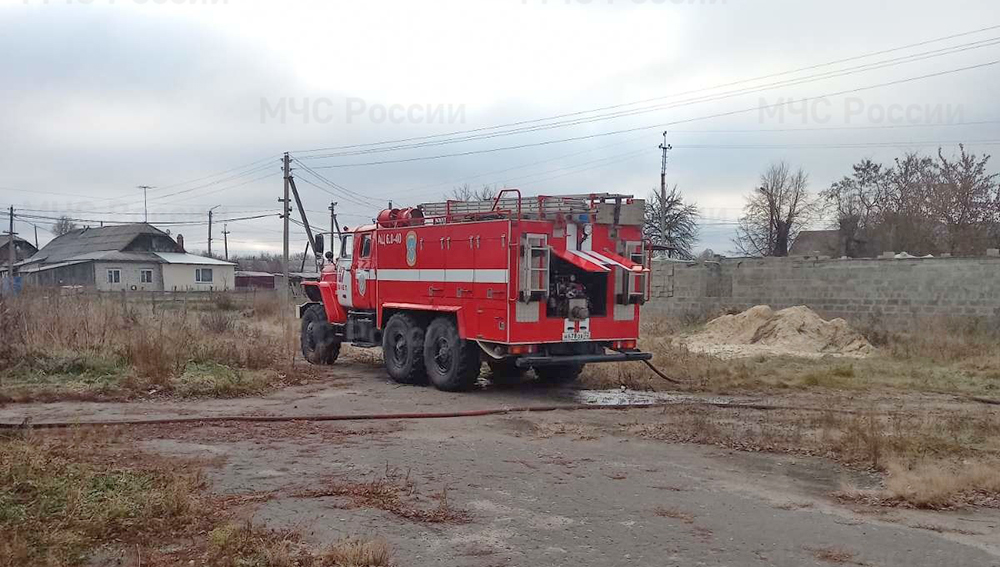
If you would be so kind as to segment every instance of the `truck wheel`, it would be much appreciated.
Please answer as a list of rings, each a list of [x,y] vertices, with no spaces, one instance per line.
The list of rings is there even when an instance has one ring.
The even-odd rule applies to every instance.
[[[412,316],[398,312],[390,318],[383,331],[382,344],[385,366],[389,375],[395,382],[403,384],[425,384],[427,377],[424,362],[424,330]]]
[[[309,306],[304,312],[301,321],[301,334],[300,338],[302,354],[307,361],[313,364],[324,365],[333,364],[339,355],[341,343],[328,321],[325,309],[320,303]]]
[[[428,376],[436,388],[445,391],[463,391],[472,387],[479,375],[481,366],[479,346],[474,342],[461,339],[454,321],[446,317],[439,317],[433,321],[427,329],[424,344],[424,360]]]
[[[539,367],[534,369],[538,380],[545,383],[554,384],[566,384],[574,382],[579,376],[584,368],[584,364],[564,364],[566,365],[545,366]]]
[[[516,366],[513,361],[505,360],[488,359],[487,363],[490,369],[490,379],[495,384],[513,384],[518,382],[525,375],[525,370]]]

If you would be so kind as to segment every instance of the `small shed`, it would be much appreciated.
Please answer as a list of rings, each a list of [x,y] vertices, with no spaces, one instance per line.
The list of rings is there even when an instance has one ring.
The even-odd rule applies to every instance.
[[[251,271],[235,271],[235,288],[238,290],[251,290],[255,289],[272,290],[276,288],[275,279],[275,275],[267,272]]]

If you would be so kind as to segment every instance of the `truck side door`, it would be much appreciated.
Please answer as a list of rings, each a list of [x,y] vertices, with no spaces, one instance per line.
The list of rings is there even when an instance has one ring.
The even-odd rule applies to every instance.
[[[374,239],[374,231],[355,233],[352,278],[352,304],[354,309],[365,310],[374,309],[377,283],[375,265],[375,259],[376,249]]]

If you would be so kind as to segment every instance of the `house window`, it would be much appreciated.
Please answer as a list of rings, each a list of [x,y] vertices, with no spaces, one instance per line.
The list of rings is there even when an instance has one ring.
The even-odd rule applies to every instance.
[[[107,269],[107,283],[112,284],[117,284],[121,282],[121,269]]]
[[[213,270],[210,268],[197,268],[195,271],[195,281],[201,283],[211,283],[213,280]]]
[[[153,271],[149,269],[141,269],[140,272],[140,282],[144,284],[149,284],[153,283]]]

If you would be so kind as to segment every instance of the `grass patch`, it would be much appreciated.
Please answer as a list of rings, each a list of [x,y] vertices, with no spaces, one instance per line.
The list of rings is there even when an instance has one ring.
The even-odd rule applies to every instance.
[[[466,512],[454,508],[448,500],[446,488],[425,498],[417,492],[415,483],[398,469],[387,466],[385,472],[371,480],[359,482],[347,481],[337,479],[324,482],[321,487],[297,492],[294,496],[306,498],[336,497],[340,499],[338,506],[349,508],[370,508],[382,510],[408,520],[424,523],[464,523],[470,520]]]
[[[276,380],[274,371],[258,370],[247,370],[211,363],[195,363],[189,365],[182,374],[170,383],[171,390],[180,396],[191,397],[236,397],[260,394],[268,390]]]
[[[281,384],[297,352],[297,333],[284,327],[283,313],[275,297],[263,294],[243,297],[217,293],[211,300],[158,302],[137,296],[124,301],[117,295],[48,296],[40,293],[29,293],[0,301],[0,336],[5,337],[0,346],[0,402],[51,401],[61,399],[96,400],[119,400],[154,393],[222,397],[258,394]]]
[[[34,438],[19,437],[0,440],[0,566],[80,564],[93,548],[110,541],[139,543],[146,539],[176,532],[195,522],[201,513],[197,493],[204,485],[197,469],[186,463],[174,461],[169,467],[152,461],[147,462],[116,449],[96,434],[85,433]]]
[[[942,509],[976,506],[1000,508],[1000,412],[992,408],[981,408],[976,412],[935,411],[929,408],[922,414],[860,412],[855,414],[788,410],[776,411],[679,406],[666,409],[653,420],[624,425],[626,432],[648,438],[676,442],[689,442],[714,445],[741,451],[791,453],[832,459],[850,467],[883,472],[884,486],[875,490],[847,488],[837,495],[842,498],[876,505]]]
[[[642,321],[639,348],[654,354],[653,363],[668,376],[683,382],[680,386],[661,379],[641,363],[589,365],[580,379],[583,386],[596,389],[614,389],[623,386],[637,390],[676,390],[710,392],[719,394],[773,392],[822,388],[864,391],[881,389],[926,392],[943,392],[986,397],[1000,397],[1000,333],[987,322],[967,321],[930,321],[905,334],[882,331],[877,355],[868,358],[847,360],[841,357],[802,358],[787,356],[763,356],[725,360],[706,354],[691,352],[674,342],[683,333],[695,332],[699,327],[659,318]]]
[[[270,530],[246,520],[238,521],[229,506],[241,506],[241,502],[208,494],[200,462],[150,455],[131,449],[129,440],[115,433],[118,429],[81,429],[41,435],[28,430],[0,437],[0,567],[88,565],[94,557],[129,557],[142,557],[142,565],[159,566],[196,564],[229,567],[388,567],[391,557],[389,545],[379,537],[354,537],[337,542],[324,549],[309,547],[295,532]]]

